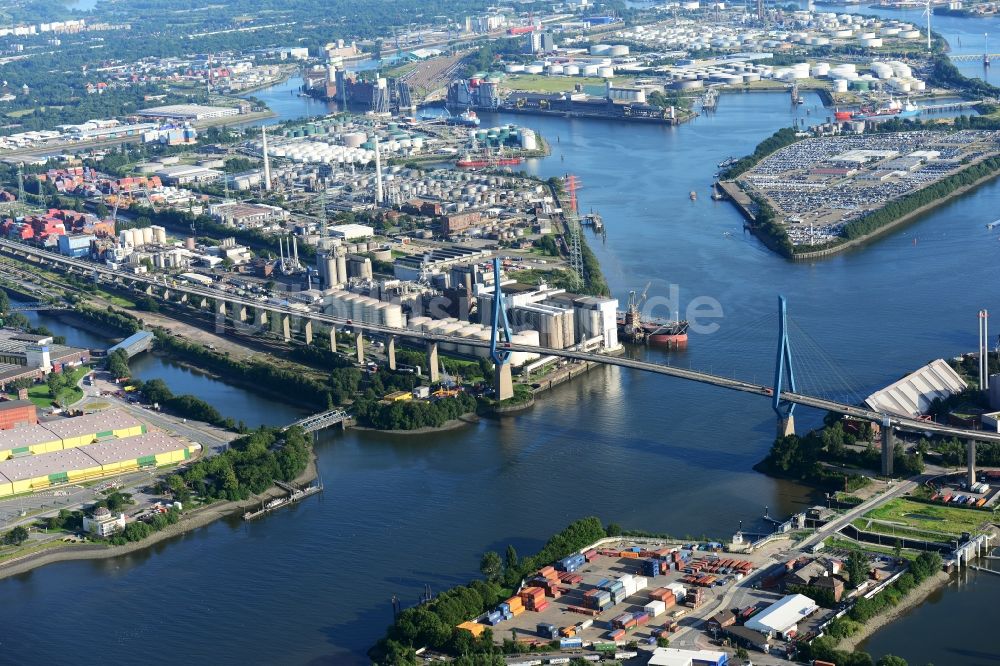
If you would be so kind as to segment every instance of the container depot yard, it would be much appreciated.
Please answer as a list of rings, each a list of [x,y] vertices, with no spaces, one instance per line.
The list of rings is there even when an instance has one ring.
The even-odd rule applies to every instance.
[[[763,200],[774,210],[776,220],[787,233],[794,246],[821,245],[841,239],[847,224],[883,207],[892,201],[918,191],[984,160],[1000,155],[1000,131],[964,130],[952,133],[923,131],[808,138],[778,150],[738,178],[736,182],[745,193]]]
[[[602,544],[542,568],[535,577],[526,581],[520,592],[480,621],[485,624],[491,624],[494,640],[510,639],[526,644],[546,645],[558,639],[563,649],[605,645],[622,646],[634,641],[655,646],[657,636],[670,637],[681,629],[696,626],[716,610],[720,598],[760,568],[773,563],[767,549],[748,555],[690,549],[699,545],[642,538],[638,539],[607,540]],[[469,624],[469,631],[482,631]]]

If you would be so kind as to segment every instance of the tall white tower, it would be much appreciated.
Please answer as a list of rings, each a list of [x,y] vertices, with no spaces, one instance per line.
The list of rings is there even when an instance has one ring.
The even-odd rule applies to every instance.
[[[931,17],[933,12],[930,0],[926,0],[926,6],[925,10],[927,21],[927,50],[930,51],[932,47],[931,28]]]
[[[380,152],[378,137],[376,135],[373,140],[375,155],[376,179],[376,204],[381,205],[384,199],[383,180],[382,176]]]
[[[268,151],[266,133],[266,129],[263,125],[261,128],[262,140],[263,166],[264,189],[267,191],[271,191],[271,177]]]

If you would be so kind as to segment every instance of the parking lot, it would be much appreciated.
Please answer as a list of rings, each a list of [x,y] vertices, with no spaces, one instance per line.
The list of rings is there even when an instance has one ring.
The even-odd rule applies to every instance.
[[[846,224],[884,206],[889,202],[924,188],[973,164],[1000,154],[1000,131],[965,130],[953,133],[925,131],[826,137],[805,139],[781,149],[763,160],[738,180],[746,193],[762,196],[771,205],[794,245],[822,244],[840,236]]]

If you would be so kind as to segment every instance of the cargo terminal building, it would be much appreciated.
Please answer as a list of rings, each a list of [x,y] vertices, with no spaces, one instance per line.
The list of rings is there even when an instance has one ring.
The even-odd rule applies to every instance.
[[[142,468],[173,464],[189,459],[200,449],[200,445],[171,437],[159,431],[147,432],[146,426],[126,413],[118,410],[109,410],[88,415],[4,431],[0,452],[0,497],[41,490],[54,484],[80,481],[129,472]]]

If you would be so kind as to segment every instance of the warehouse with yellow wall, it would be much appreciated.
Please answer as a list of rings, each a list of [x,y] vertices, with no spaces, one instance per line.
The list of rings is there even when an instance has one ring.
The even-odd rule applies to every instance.
[[[110,439],[81,447],[76,447],[35,455],[31,454],[0,461],[0,497],[40,490],[54,484],[83,481],[133,471],[137,469],[179,463],[189,459],[201,448],[199,444],[172,437],[157,431],[119,439]]]

